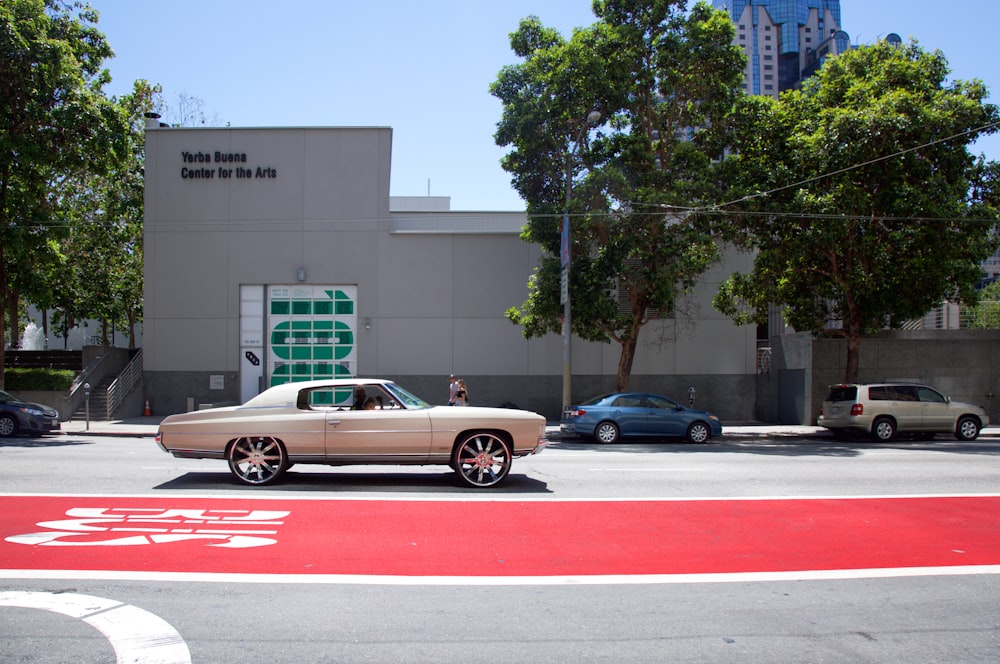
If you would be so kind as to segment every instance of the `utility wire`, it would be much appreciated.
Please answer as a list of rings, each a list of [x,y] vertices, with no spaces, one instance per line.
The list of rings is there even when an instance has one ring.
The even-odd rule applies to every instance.
[[[795,183],[775,188],[767,191],[750,194],[728,202],[712,206],[694,207],[686,207],[663,204],[650,204],[630,203],[630,205],[645,205],[690,212],[707,212],[755,199],[765,197],[778,192],[793,188],[797,188],[810,183],[894,158],[938,144],[971,134],[988,130],[1000,126],[1000,120],[982,126],[964,131],[920,145],[895,152],[890,154],[824,174],[805,179]]]

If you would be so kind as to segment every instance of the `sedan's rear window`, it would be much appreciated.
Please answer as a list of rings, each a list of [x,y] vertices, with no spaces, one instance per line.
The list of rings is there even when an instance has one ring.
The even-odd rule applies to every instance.
[[[830,388],[826,401],[832,402],[845,401],[855,401],[857,397],[857,386],[851,385],[844,385],[840,386],[835,386]]]

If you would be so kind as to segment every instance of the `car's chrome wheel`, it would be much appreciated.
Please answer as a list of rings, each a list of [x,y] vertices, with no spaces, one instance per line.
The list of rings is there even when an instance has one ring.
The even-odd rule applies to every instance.
[[[959,440],[970,441],[976,439],[980,432],[980,424],[978,420],[972,417],[963,417],[958,422],[955,434]]]
[[[884,417],[880,417],[873,422],[872,430],[872,434],[878,441],[885,442],[890,441],[894,438],[896,431],[895,423],[891,419]]]
[[[453,466],[461,479],[466,485],[479,488],[494,486],[501,482],[509,472],[512,459],[511,447],[505,440],[496,434],[483,432],[470,434],[462,440],[456,449]]]
[[[238,438],[230,447],[227,454],[230,470],[240,482],[250,485],[264,485],[274,482],[285,470],[288,464],[285,451],[281,443],[273,438],[265,437]]]
[[[606,421],[599,424],[594,433],[594,436],[599,443],[609,444],[617,442],[620,434],[620,430],[616,424],[610,421]]]
[[[8,415],[2,415],[0,418],[0,436],[6,437],[15,435],[17,431],[17,423],[15,419]]]
[[[689,426],[686,435],[689,442],[697,444],[706,443],[711,437],[711,430],[704,422],[695,422]]]

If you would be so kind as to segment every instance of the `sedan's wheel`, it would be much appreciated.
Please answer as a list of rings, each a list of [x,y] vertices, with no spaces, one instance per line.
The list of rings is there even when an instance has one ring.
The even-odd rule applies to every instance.
[[[975,440],[978,436],[980,432],[980,422],[975,417],[962,417],[958,422],[955,434],[957,439],[965,441]]]
[[[711,437],[711,431],[707,424],[700,422],[695,422],[689,426],[686,435],[688,441],[697,444],[706,443]]]
[[[0,436],[6,437],[15,435],[18,429],[16,420],[12,417],[8,415],[0,415]]]
[[[618,426],[614,422],[606,421],[599,424],[595,430],[594,435],[598,442],[606,444],[611,444],[618,441],[620,433]]]
[[[894,438],[896,431],[895,423],[890,418],[882,417],[875,420],[872,427],[872,434],[879,442],[886,442],[890,441]]]
[[[231,445],[227,454],[230,470],[240,482],[250,485],[265,485],[274,482],[287,469],[288,463],[284,448],[280,442],[272,438],[266,437],[254,437],[252,438],[240,438]]]
[[[507,475],[511,466],[512,456],[510,445],[500,436],[490,433],[473,433],[462,440],[456,449],[453,465],[459,476],[466,485],[479,488],[494,486],[501,482]]]

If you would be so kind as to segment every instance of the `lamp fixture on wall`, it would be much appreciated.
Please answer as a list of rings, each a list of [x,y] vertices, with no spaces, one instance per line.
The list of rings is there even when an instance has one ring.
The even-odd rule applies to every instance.
[[[300,267],[296,273],[296,278],[298,282],[304,282],[307,276],[306,271],[304,267]]]
[[[367,332],[368,331],[370,330],[372,326],[372,322],[370,318],[365,318],[364,321],[364,328]]]

